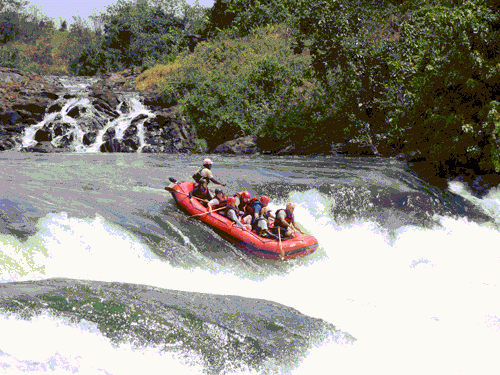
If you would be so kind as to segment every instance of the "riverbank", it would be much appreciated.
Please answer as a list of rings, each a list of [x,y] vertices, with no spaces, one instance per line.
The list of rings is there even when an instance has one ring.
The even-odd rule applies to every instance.
[[[85,125],[88,131],[84,136],[84,142],[90,143],[95,141],[98,130],[104,127],[106,123],[118,117],[117,108],[120,103],[118,95],[135,94],[145,106],[155,114],[148,118],[142,114],[131,119],[131,126],[144,120],[144,138],[146,144],[140,151],[146,153],[208,153],[233,155],[265,154],[278,156],[293,155],[307,156],[370,157],[394,158],[408,165],[409,169],[423,179],[441,188],[446,188],[447,181],[460,181],[468,184],[471,190],[481,196],[500,183],[500,176],[495,173],[430,160],[418,151],[403,154],[400,149],[386,142],[385,136],[381,136],[372,144],[357,140],[348,140],[343,143],[332,144],[330,150],[310,148],[306,150],[291,145],[281,148],[266,137],[255,135],[239,137],[224,142],[209,150],[202,139],[198,138],[195,126],[182,113],[176,103],[165,103],[161,97],[152,90],[136,90],[136,80],[141,73],[141,69],[129,69],[112,74],[105,74],[93,77],[93,82],[88,88],[88,96],[96,111],[92,119],[93,125],[89,127],[88,120],[81,115],[86,109],[77,107],[72,112],[71,116]],[[19,149],[29,152],[72,152],[69,142],[60,142],[55,147],[53,141],[67,124],[56,121],[47,124],[35,134],[36,145],[28,148],[21,148],[23,134],[27,128],[42,121],[45,115],[61,109],[61,101],[74,98],[65,88],[59,77],[47,77],[8,68],[0,68],[0,81],[3,98],[0,102],[0,150]],[[138,152],[137,128],[132,128],[124,139],[114,139],[114,133],[107,133],[100,148],[101,152]]]

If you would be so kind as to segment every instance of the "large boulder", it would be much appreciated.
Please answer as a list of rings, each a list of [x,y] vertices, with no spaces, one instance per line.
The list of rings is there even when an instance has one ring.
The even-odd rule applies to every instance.
[[[245,154],[256,154],[259,150],[256,143],[258,137],[254,136],[247,136],[245,137],[240,137],[226,142],[217,146],[213,151],[215,153],[240,155]]]
[[[86,133],[85,134],[82,141],[85,146],[89,146],[94,143],[95,143],[97,136],[97,132],[93,131]]]
[[[189,153],[195,146],[195,141],[197,138],[197,134],[193,125],[174,109],[155,111],[156,117],[144,120],[144,131],[145,143],[150,146],[142,150],[148,152],[152,150],[165,153]]]
[[[102,138],[102,141],[105,142],[110,141],[115,138],[116,132],[114,128],[108,128],[104,134]]]
[[[0,143],[0,150],[4,150],[17,147],[21,139],[20,134],[23,133],[26,127],[36,124],[44,118],[45,114],[54,101],[58,99],[63,87],[60,83],[39,75],[9,68],[0,68],[0,128],[3,134]]]

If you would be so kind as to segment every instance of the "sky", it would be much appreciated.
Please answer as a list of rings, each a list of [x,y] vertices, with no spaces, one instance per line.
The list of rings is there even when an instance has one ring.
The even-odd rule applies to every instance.
[[[80,16],[85,19],[87,19],[89,15],[94,14],[103,13],[106,11],[106,7],[117,2],[117,0],[39,0],[28,0],[30,4],[35,6],[42,11],[44,15],[54,19],[54,20],[58,26],[60,19],[65,19],[70,24],[73,16]],[[213,0],[199,0],[199,3],[204,6],[211,7],[213,4]],[[193,4],[196,0],[187,0],[188,4]]]

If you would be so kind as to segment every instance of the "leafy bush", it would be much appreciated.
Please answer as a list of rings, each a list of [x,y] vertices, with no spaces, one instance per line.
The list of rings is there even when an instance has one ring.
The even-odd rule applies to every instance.
[[[171,69],[172,73],[155,83],[164,97],[166,102],[177,101],[184,107],[185,112],[193,121],[201,138],[206,138],[209,148],[235,137],[257,133],[264,123],[267,117],[275,111],[293,95],[293,88],[301,85],[301,79],[310,77],[309,56],[294,55],[290,49],[288,41],[279,34],[279,28],[269,26],[256,34],[243,39],[224,39],[200,44],[193,54],[181,53],[173,63],[161,69]]]
[[[231,31],[237,37],[242,37],[250,34],[252,30],[272,25],[285,24],[293,17],[296,1],[280,0],[215,0],[213,6],[208,13],[208,19],[204,27],[203,33],[208,36],[214,36],[223,31]]]

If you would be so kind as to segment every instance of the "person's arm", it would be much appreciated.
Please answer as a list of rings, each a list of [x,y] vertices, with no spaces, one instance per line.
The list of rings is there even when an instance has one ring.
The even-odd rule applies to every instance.
[[[282,226],[289,227],[289,224],[286,222],[285,217],[286,217],[282,212],[284,211],[280,211],[280,212],[276,218],[276,219],[280,221],[281,225],[282,224],[284,225]]]
[[[211,182],[214,182],[212,183],[220,185],[224,187],[226,186],[226,185],[222,183],[217,181],[212,177],[213,178],[209,178]]]
[[[210,213],[212,213],[213,209],[212,206],[218,205],[220,203],[218,199],[216,198],[212,199],[209,203],[208,201],[208,208]]]
[[[292,228],[297,231],[298,231],[302,234],[304,234],[304,232],[297,227],[295,222],[294,220],[291,224]]]
[[[233,221],[240,229],[245,230],[247,229],[241,224],[241,223],[238,219],[234,211],[232,209],[229,213],[229,219]]]

